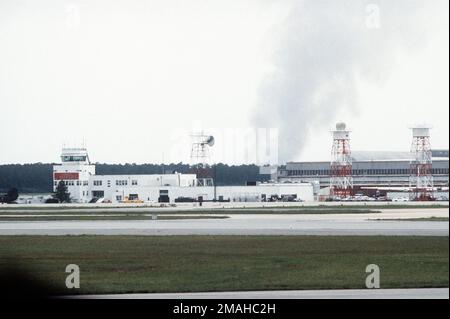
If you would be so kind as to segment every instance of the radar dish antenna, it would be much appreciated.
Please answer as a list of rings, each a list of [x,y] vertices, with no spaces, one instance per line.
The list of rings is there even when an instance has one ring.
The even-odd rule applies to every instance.
[[[209,136],[206,141],[206,144],[211,147],[214,146],[215,142],[214,136]]]

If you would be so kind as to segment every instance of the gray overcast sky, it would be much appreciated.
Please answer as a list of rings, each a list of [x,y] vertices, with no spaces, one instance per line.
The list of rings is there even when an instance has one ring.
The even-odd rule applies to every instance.
[[[62,145],[81,145],[85,139],[92,161],[116,163],[124,162],[147,163],[166,161],[187,161],[190,148],[189,139],[182,138],[195,128],[201,127],[217,136],[213,160],[238,163],[245,161],[243,156],[228,156],[230,145],[236,145],[232,138],[222,138],[231,134],[238,140],[241,133],[254,127],[279,128],[282,160],[329,159],[331,143],[329,131],[338,120],[346,121],[352,130],[352,148],[356,150],[409,150],[411,137],[407,127],[416,123],[427,123],[433,126],[432,144],[434,148],[449,148],[449,34],[448,0],[352,0],[298,0],[241,0],[237,1],[213,0],[104,0],[76,1],[44,0],[38,1],[0,0],[0,163],[56,162]]]

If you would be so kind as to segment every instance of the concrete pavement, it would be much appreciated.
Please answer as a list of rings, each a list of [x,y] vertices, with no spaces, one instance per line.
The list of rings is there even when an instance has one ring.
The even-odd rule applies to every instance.
[[[433,289],[375,289],[353,290],[308,290],[286,291],[260,291],[238,292],[179,293],[157,294],[124,294],[102,295],[95,295],[73,296],[68,298],[97,299],[449,299],[449,288],[435,288]]]
[[[230,214],[228,219],[190,219],[168,220],[75,220],[53,221],[0,221],[0,235],[337,235],[370,235],[403,236],[409,235],[418,236],[449,236],[449,223],[440,221],[405,221],[400,219],[439,217],[449,217],[449,208],[420,209],[411,208],[409,209],[383,209],[381,213],[341,214]],[[228,215],[221,212],[220,215]]]
[[[436,221],[404,221],[396,219],[438,217],[449,217],[449,211],[446,207],[436,209],[416,209],[384,210],[380,213],[358,214],[253,214],[232,214],[226,219],[191,219],[169,220],[84,220],[50,221],[0,221],[0,235],[337,235],[371,235],[404,236],[408,235],[421,236],[449,236],[449,223]]]

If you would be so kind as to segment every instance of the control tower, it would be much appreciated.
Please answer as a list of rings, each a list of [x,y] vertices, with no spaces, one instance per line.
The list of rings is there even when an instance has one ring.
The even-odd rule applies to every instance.
[[[53,188],[55,192],[57,186],[60,181],[64,181],[66,185],[71,198],[73,202],[83,203],[88,201],[90,197],[89,194],[89,179],[91,175],[95,175],[95,165],[90,163],[88,153],[86,148],[63,148],[61,155],[61,164],[57,164],[53,166]]]

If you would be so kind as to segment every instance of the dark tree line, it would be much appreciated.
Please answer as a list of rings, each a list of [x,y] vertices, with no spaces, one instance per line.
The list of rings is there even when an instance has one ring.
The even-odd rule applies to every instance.
[[[20,164],[0,165],[0,192],[6,192],[12,188],[17,188],[20,193],[47,193],[52,192],[53,188],[52,182],[53,164],[34,163],[36,164]],[[155,174],[179,172],[180,173],[192,173],[196,171],[190,165],[181,163],[164,165],[154,164],[100,164],[96,163],[96,174],[101,175]],[[259,174],[259,167],[255,165],[234,165],[218,164],[214,167],[209,167],[209,172],[212,177],[216,176],[216,185],[245,185],[247,181],[263,181],[264,177]]]
[[[52,164],[34,163],[36,164],[20,164],[0,165],[0,192],[6,192],[12,188],[17,188],[20,193],[47,193],[52,191]]]

